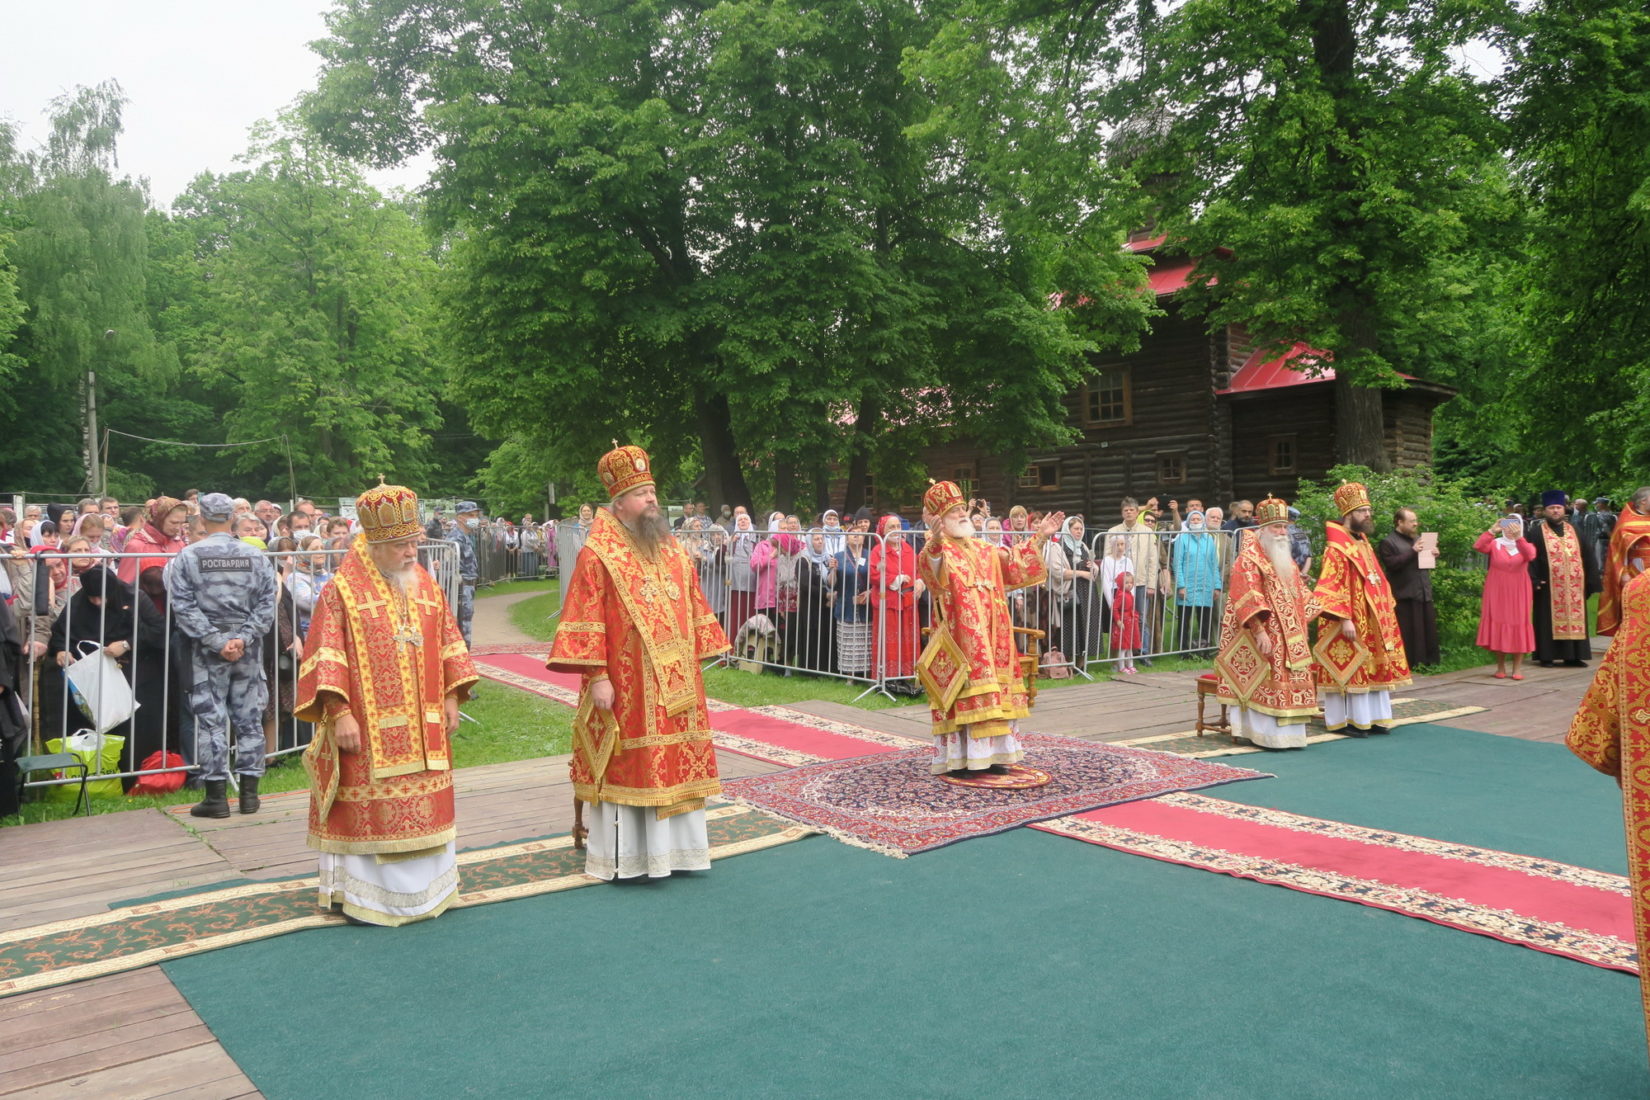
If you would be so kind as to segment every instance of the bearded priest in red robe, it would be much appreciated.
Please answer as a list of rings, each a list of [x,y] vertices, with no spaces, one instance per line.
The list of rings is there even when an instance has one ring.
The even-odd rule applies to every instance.
[[[297,686],[295,716],[319,727],[303,758],[312,783],[307,844],[319,852],[320,903],[340,909],[352,923],[394,926],[437,916],[449,905],[458,888],[450,737],[459,720],[459,706],[478,677],[444,594],[416,559],[423,533],[416,494],[402,486],[380,485],[357,498],[360,531],[333,578],[317,597]]]
[[[1288,507],[1284,500],[1269,497],[1255,506],[1256,529],[1240,532],[1241,545],[1231,571],[1216,660],[1220,699],[1236,705],[1235,734],[1264,749],[1304,748],[1307,744],[1306,721],[1317,714],[1317,691],[1308,631],[1307,589],[1291,554]]]
[[[1006,592],[1044,582],[1048,574],[1042,548],[1064,523],[1064,513],[1045,516],[1031,540],[1016,540],[1009,546],[995,546],[976,537],[960,487],[950,481],[935,483],[924,496],[923,513],[930,531],[917,565],[934,607],[934,636],[919,662],[919,673],[929,691],[935,750],[930,772],[961,777],[982,771],[1002,776],[1025,755],[1016,736],[1018,720],[1029,715],[1029,704],[1013,639]]]
[[[1621,510],[1612,533],[1601,579],[1601,590],[1597,614],[1597,632],[1604,636],[1614,636],[1621,621],[1621,597],[1624,586],[1635,577],[1650,569],[1650,486],[1637,488],[1630,500]]]
[[[1619,628],[1576,713],[1566,739],[1569,749],[1592,767],[1615,778],[1622,789],[1624,824],[1639,959],[1650,959],[1650,575],[1639,574],[1623,587]],[[1641,997],[1650,1034],[1650,987],[1641,976]]]
[[[1314,649],[1317,678],[1327,729],[1354,737],[1390,733],[1391,693],[1412,683],[1396,613],[1395,601],[1370,541],[1374,527],[1369,497],[1363,484],[1342,482],[1333,495],[1341,522],[1326,522],[1326,542],[1318,581],[1311,601],[1319,607],[1318,642]]]
[[[674,538],[660,510],[648,456],[640,447],[622,446],[602,457],[597,473],[612,502],[598,512],[565,590],[563,612],[546,667],[582,676],[570,769],[576,798],[594,808],[587,842],[586,873],[599,878],[666,877],[674,870],[705,870],[710,864],[704,799],[721,791],[699,663],[731,649],[721,626],[702,594],[696,568]]]

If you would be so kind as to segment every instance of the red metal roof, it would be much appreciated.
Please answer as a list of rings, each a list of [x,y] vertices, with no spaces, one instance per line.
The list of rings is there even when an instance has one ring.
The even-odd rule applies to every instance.
[[[1227,388],[1216,391],[1221,395],[1244,394],[1331,381],[1335,378],[1335,370],[1325,363],[1313,374],[1303,369],[1328,358],[1327,354],[1311,348],[1306,344],[1297,342],[1285,354],[1267,359],[1264,351],[1255,351],[1233,375]]]
[[[1166,234],[1146,239],[1126,242],[1125,246],[1127,250],[1135,252],[1150,251],[1162,245],[1167,239]]]
[[[1148,271],[1149,284],[1155,295],[1161,297],[1175,293],[1187,285],[1191,274],[1195,267],[1195,263],[1188,261],[1151,267]]]

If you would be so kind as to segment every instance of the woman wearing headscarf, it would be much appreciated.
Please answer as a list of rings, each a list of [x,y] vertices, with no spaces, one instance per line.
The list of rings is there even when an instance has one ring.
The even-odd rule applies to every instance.
[[[1069,565],[1070,588],[1062,606],[1061,632],[1066,656],[1077,670],[1085,670],[1087,661],[1099,647],[1094,644],[1098,631],[1091,631],[1091,623],[1097,627],[1099,617],[1095,612],[1095,581],[1099,574],[1099,566],[1084,539],[1085,529],[1082,517],[1073,515],[1066,519],[1059,541]]]
[[[834,556],[832,615],[835,622],[837,670],[845,675],[862,676],[870,669],[871,643],[869,573],[869,558],[865,549],[865,536],[858,532],[850,532],[844,536],[844,549]]]
[[[920,650],[920,623],[915,602],[923,587],[918,575],[915,552],[907,541],[898,515],[883,516],[878,526],[879,542],[869,554],[868,578],[872,594],[872,676],[885,682],[890,691],[916,695],[921,691],[915,679],[915,663]]]
[[[1216,538],[1206,530],[1205,513],[1193,508],[1185,517],[1185,530],[1174,539],[1171,556],[1176,595],[1179,648],[1188,652],[1208,649],[1215,638],[1218,625],[1214,617],[1214,606],[1222,591],[1220,556]]]
[[[99,648],[115,660],[127,682],[132,685],[138,706],[134,716],[107,733],[125,738],[122,770],[135,771],[146,758],[163,747],[166,725],[165,700],[166,628],[163,616],[146,594],[126,584],[104,566],[95,566],[81,574],[79,587],[53,626],[47,653],[58,669]],[[122,783],[128,790],[137,780],[127,777]]]
[[[1497,664],[1496,679],[1506,679],[1506,657],[1512,657],[1512,680],[1522,680],[1521,664],[1525,656],[1536,649],[1533,619],[1533,587],[1528,565],[1536,556],[1535,546],[1525,538],[1522,518],[1515,514],[1502,517],[1476,540],[1474,550],[1488,556],[1489,563],[1481,601],[1481,620],[1476,642],[1493,653]]]
[[[797,560],[803,545],[795,534],[781,530],[769,535],[756,545],[751,554],[750,562],[756,585],[756,612],[767,616],[778,632],[785,660],[789,660],[794,642],[790,632],[792,616],[797,606]]]
[[[831,672],[835,665],[835,641],[832,608],[834,574],[839,564],[827,548],[825,532],[819,528],[808,532],[796,569],[797,607],[792,620],[791,656],[796,667],[815,672]]]
[[[141,556],[121,558],[118,577],[128,585],[142,589],[161,610],[165,605],[165,589],[162,572],[170,557],[183,549],[186,521],[188,513],[186,505],[175,498],[163,496],[155,499],[149,506],[145,525],[128,535],[123,553]]]
[[[739,511],[734,518],[734,530],[730,537],[726,555],[728,598],[728,609],[724,627],[731,639],[756,613],[756,599],[757,579],[750,560],[760,539],[747,512]]]

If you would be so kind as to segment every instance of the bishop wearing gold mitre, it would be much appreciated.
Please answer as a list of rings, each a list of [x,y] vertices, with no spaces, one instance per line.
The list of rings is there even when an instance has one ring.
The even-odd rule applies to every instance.
[[[1614,636],[1621,620],[1621,597],[1625,583],[1650,569],[1650,487],[1640,487],[1621,510],[1611,536],[1601,579],[1601,590],[1597,613],[1597,633],[1606,636]]]
[[[1314,654],[1326,729],[1355,737],[1390,733],[1391,693],[1412,683],[1396,613],[1396,604],[1370,541],[1375,529],[1369,497],[1363,484],[1342,482],[1333,495],[1340,522],[1326,522],[1326,542],[1313,599],[1319,610],[1318,639]]]
[[[459,721],[459,706],[479,677],[441,589],[416,560],[423,533],[417,497],[409,488],[382,484],[357,498],[357,518],[361,529],[333,577],[317,597],[297,686],[295,716],[319,727],[303,758],[311,780],[307,845],[319,851],[320,900],[356,923],[396,926],[440,915],[457,890],[451,736]]]
[[[612,502],[598,511],[565,589],[562,615],[546,667],[582,676],[570,769],[576,798],[594,808],[587,844],[586,872],[602,879],[667,876],[674,870],[706,870],[710,864],[704,799],[721,791],[699,662],[731,649],[722,628],[703,596],[695,568],[661,514],[648,455],[638,446],[617,446],[598,463],[598,475]]]
[[[976,538],[962,492],[956,483],[944,480],[931,486],[923,499],[923,514],[930,531],[917,564],[934,606],[934,635],[918,663],[918,673],[929,693],[935,749],[931,773],[963,776],[984,771],[1002,776],[1025,755],[1016,736],[1017,721],[1030,713],[1011,628],[1006,592],[1044,582],[1048,572],[1041,550],[1064,521],[1063,513],[1045,516],[1033,538],[998,547]]]
[[[1619,628],[1581,702],[1567,734],[1567,746],[1588,765],[1617,779],[1621,792],[1638,958],[1650,958],[1650,575],[1639,574],[1623,587]],[[1641,994],[1647,1026],[1650,1030],[1650,985],[1641,978]]]
[[[1308,630],[1307,589],[1292,556],[1287,502],[1270,496],[1255,506],[1255,528],[1238,532],[1241,544],[1231,570],[1216,659],[1219,698],[1236,705],[1235,733],[1266,749],[1306,748],[1306,721],[1317,714],[1317,690]]]

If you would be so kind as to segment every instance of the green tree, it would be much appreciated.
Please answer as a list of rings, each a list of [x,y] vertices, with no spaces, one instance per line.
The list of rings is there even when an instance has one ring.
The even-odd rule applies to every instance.
[[[306,116],[342,152],[391,163],[433,145],[439,163],[429,196],[436,226],[452,238],[451,337],[458,354],[458,391],[480,426],[531,442],[563,476],[586,468],[614,437],[647,438],[668,472],[697,448],[711,502],[749,502],[748,468],[787,506],[835,459],[850,464],[850,506],[870,460],[909,454],[932,430],[967,431],[1010,453],[1063,434],[1059,399],[1083,370],[1085,350],[1134,338],[1146,311],[1134,263],[1119,250],[1125,213],[1100,201],[1116,183],[1039,71],[1023,75],[1011,35],[976,42],[954,24],[973,16],[967,5],[918,6],[906,0],[745,0],[709,6],[668,0],[579,10],[541,0],[506,6],[398,0],[345,0],[330,18],[322,83]],[[994,128],[985,112],[945,108],[935,93],[958,84],[963,60],[996,74],[989,95],[1013,124]],[[1096,289],[1088,324],[1049,306],[1052,293]]]
[[[254,129],[246,169],[221,176],[203,173],[174,205],[173,226],[154,230],[167,241],[165,291],[154,296],[159,322],[177,342],[186,373],[205,387],[206,397],[183,415],[197,422],[202,411],[222,418],[214,439],[273,442],[222,452],[237,472],[256,479],[264,491],[287,489],[287,443],[291,444],[301,495],[333,496],[357,493],[379,473],[423,485],[431,468],[430,433],[440,425],[437,407],[445,376],[434,329],[436,266],[424,236],[408,211],[369,188],[351,165],[291,126],[262,124]]]
[[[1650,454],[1650,313],[1650,78],[1650,14],[1642,6],[1587,0],[1548,0],[1532,7],[1504,38],[1511,60],[1507,81],[1512,104],[1518,177],[1533,205],[1528,257],[1517,286],[1523,340],[1508,378],[1503,425],[1513,440],[1518,471],[1569,488],[1620,490],[1641,483]]]
[[[1062,9],[1027,26],[1066,49],[1074,87],[1093,90],[1093,115],[1116,124],[1115,155],[1132,166],[1159,205],[1158,226],[1199,259],[1197,300],[1213,326],[1244,325],[1261,345],[1284,349],[1298,340],[1332,353],[1337,379],[1337,440],[1343,459],[1381,469],[1386,463],[1379,388],[1401,385],[1400,371],[1448,383],[1480,368],[1481,341],[1461,337],[1486,314],[1483,248],[1505,242],[1498,228],[1513,217],[1490,87],[1471,76],[1452,49],[1493,27],[1494,5],[1404,3],[1394,0],[1191,0],[1172,6],[1143,1]]]
[[[0,477],[15,487],[67,495],[85,482],[81,398],[88,371],[95,371],[104,421],[136,417],[169,378],[174,365],[167,349],[154,341],[145,306],[147,196],[142,184],[117,177],[117,146],[125,100],[117,84],[110,82],[61,96],[51,104],[49,140],[43,152],[19,152],[9,132],[0,143],[0,175],[13,240],[6,251],[24,313],[10,350],[23,364],[6,392],[6,416],[12,425],[5,454],[0,459]]]

